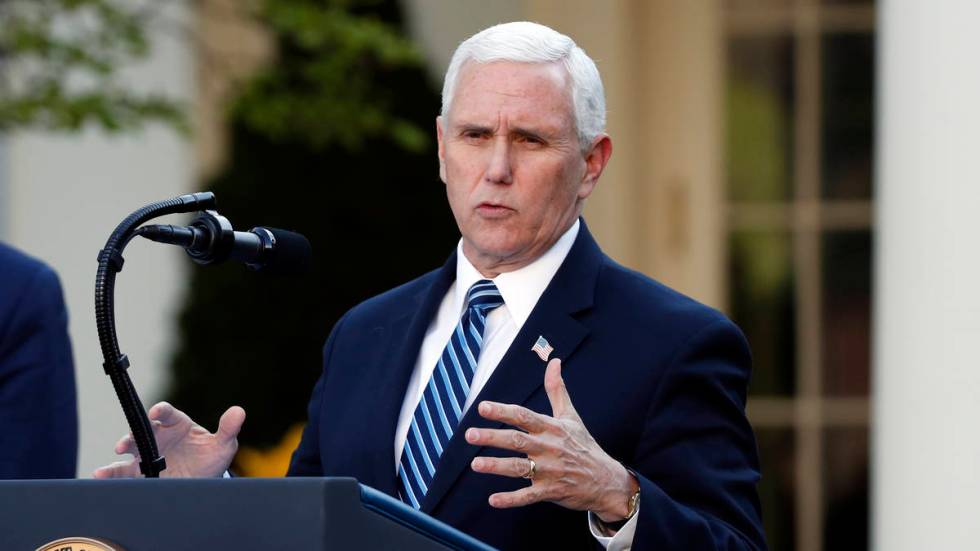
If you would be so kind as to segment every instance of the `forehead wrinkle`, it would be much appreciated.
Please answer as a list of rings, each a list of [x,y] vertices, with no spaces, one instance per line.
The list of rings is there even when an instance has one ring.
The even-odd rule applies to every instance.
[[[514,62],[492,62],[487,64],[467,62],[460,74],[453,102],[447,115],[452,121],[452,126],[476,125],[485,127],[489,125],[491,116],[495,119],[493,127],[496,131],[504,117],[509,128],[512,122],[518,126],[530,129],[536,133],[560,134],[567,130],[575,131],[572,94],[568,86],[569,77],[559,64],[516,64],[544,66],[551,70],[530,75],[512,74],[507,78],[494,80],[492,85],[480,77],[487,71],[497,70],[498,64],[510,64]],[[562,98],[563,109],[555,109],[552,104],[555,96]],[[541,108],[542,103],[550,104],[547,108]]]
[[[484,100],[479,93],[455,104],[449,114],[455,126],[470,124],[471,125],[490,126],[493,119],[492,127],[497,128],[504,122],[510,127],[521,127],[539,131],[558,132],[572,125],[573,117],[567,108],[558,110],[542,108],[540,102],[523,94],[513,94],[487,90],[488,94],[515,98],[519,100],[526,100],[513,103],[497,104]]]
[[[568,129],[567,121],[554,121],[550,120],[531,122],[520,120],[524,117],[508,117],[498,112],[495,122],[479,122],[471,117],[459,116],[453,118],[450,124],[454,129],[469,130],[489,130],[496,134],[500,132],[502,128],[506,128],[507,133],[513,135],[526,135],[554,139],[560,138]]]
[[[509,97],[518,98],[525,98],[530,94],[523,90],[515,92],[510,92],[499,90],[493,90],[492,93]]]

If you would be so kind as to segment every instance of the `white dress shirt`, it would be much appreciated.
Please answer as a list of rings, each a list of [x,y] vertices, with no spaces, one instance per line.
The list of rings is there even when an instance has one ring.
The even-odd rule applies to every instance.
[[[570,229],[565,232],[551,248],[535,261],[519,270],[503,273],[492,279],[502,296],[505,304],[490,312],[487,317],[482,347],[468,395],[462,410],[464,414],[473,403],[510,346],[570,250],[579,231],[580,223],[577,219]],[[436,315],[427,330],[410,380],[399,416],[394,443],[394,464],[397,470],[414,413],[440,357],[466,307],[465,301],[469,288],[478,281],[486,278],[472,265],[463,252],[462,239],[457,247],[456,279],[442,300]],[[599,530],[596,518],[590,512],[589,523],[593,536],[609,550],[629,549],[635,531],[636,515],[614,536],[606,537]]]

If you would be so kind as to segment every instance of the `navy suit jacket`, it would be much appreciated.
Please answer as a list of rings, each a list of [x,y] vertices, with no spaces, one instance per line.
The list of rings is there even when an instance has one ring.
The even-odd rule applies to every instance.
[[[71,347],[67,331],[67,313],[57,275],[43,263],[0,243],[0,479],[74,478],[76,470],[78,435],[75,386]]]
[[[759,477],[755,439],[744,410],[751,355],[738,328],[721,314],[615,263],[602,253],[583,223],[572,249],[477,399],[517,404],[551,415],[543,383],[545,364],[531,349],[540,334],[546,338],[563,364],[562,374],[574,406],[600,447],[639,475],[642,501],[632,549],[759,549],[765,547],[756,488]],[[313,391],[309,407],[309,421],[288,473],[300,476],[347,476],[397,497],[394,447],[396,424],[424,334],[455,277],[456,258],[454,253],[442,268],[356,306],[337,322],[324,348],[324,370]],[[468,467],[475,455],[510,456],[513,452],[470,445],[461,437],[467,427],[499,427],[503,425],[485,420],[471,406],[443,453],[421,510],[498,548],[593,549],[598,545],[589,531],[585,513],[545,502],[514,509],[493,509],[487,502],[489,494],[525,487],[526,480],[476,473]]]

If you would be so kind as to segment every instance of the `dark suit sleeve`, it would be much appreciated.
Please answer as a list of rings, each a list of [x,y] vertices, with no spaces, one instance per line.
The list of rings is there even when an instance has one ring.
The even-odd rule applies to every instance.
[[[39,478],[74,478],[76,470],[78,437],[75,383],[71,347],[67,331],[67,314],[58,278],[49,268],[41,266],[19,293],[3,324],[5,329],[0,337],[0,478],[18,479]]]
[[[308,420],[303,432],[300,443],[292,456],[287,476],[323,476],[320,454],[319,432],[320,428],[320,417],[323,389],[326,380],[335,342],[346,318],[346,315],[338,321],[324,345],[323,354],[323,370],[312,392],[308,407]]]
[[[756,488],[759,477],[757,451],[752,430],[744,414],[745,400],[751,362],[747,344],[740,331],[729,320],[719,320],[700,330],[680,348],[659,385],[645,420],[644,433],[630,466],[639,476],[641,495],[639,517],[632,548],[636,550],[657,549],[764,549],[765,545]]]

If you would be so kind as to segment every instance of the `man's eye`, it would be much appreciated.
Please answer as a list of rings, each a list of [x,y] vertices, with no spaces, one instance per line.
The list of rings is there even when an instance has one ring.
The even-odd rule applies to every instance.
[[[483,138],[487,136],[487,132],[477,131],[464,131],[462,135],[467,139],[479,139]]]
[[[517,142],[532,145],[541,145],[545,142],[541,139],[537,137],[533,136],[522,135],[524,136],[519,136]]]

